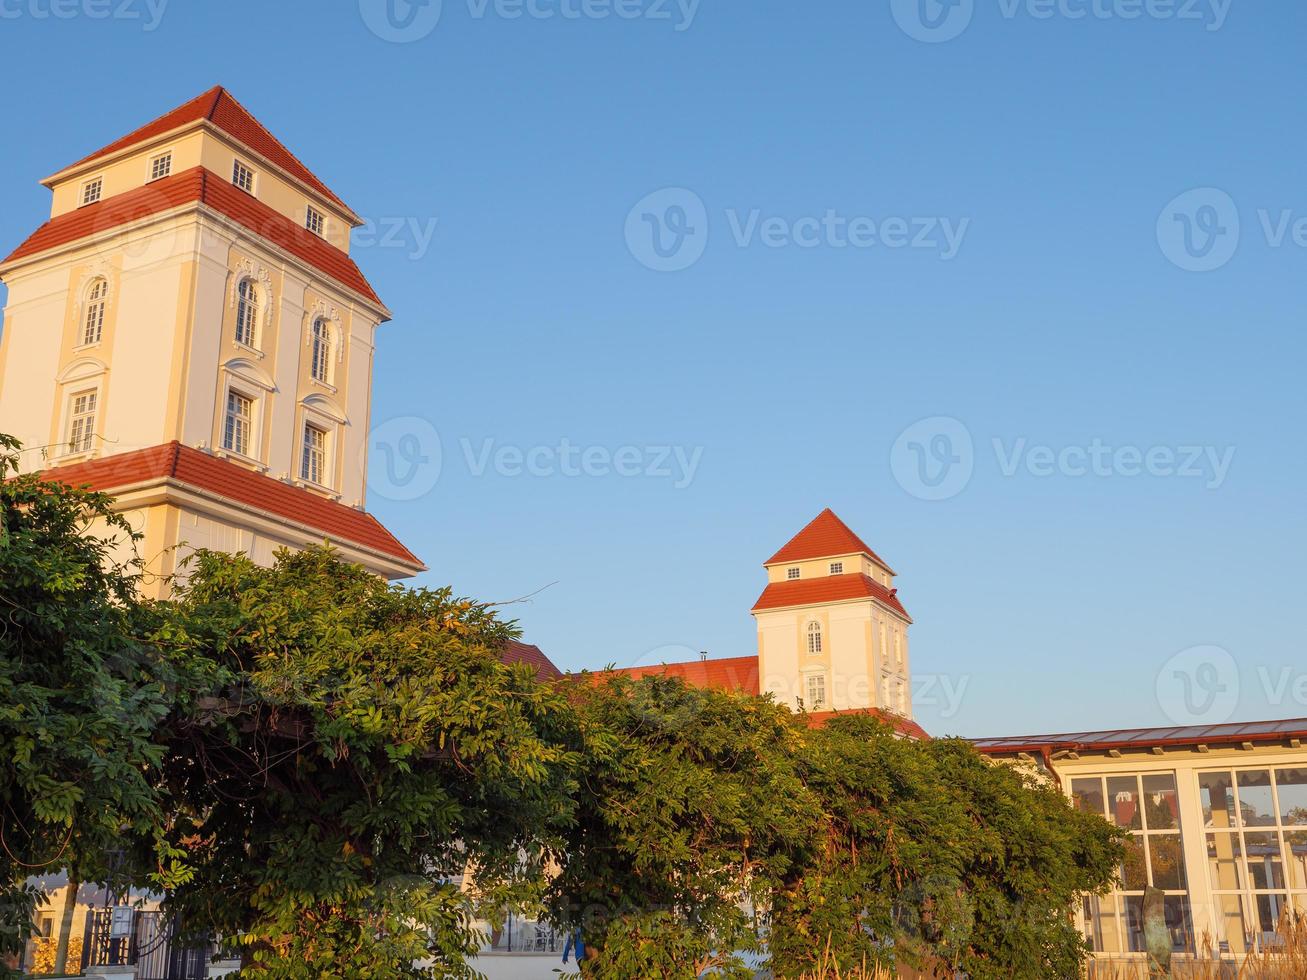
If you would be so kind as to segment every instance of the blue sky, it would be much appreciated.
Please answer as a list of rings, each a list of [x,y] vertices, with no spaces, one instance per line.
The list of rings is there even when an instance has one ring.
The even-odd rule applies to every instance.
[[[374,487],[369,507],[432,566],[422,581],[495,601],[536,594],[510,612],[563,668],[637,662],[681,651],[750,655],[756,644],[749,608],[764,584],[761,562],[823,507],[830,505],[896,568],[912,628],[919,718],[932,733],[1017,734],[1185,721],[1187,683],[1216,720],[1307,716],[1300,594],[1304,581],[1303,288],[1307,249],[1301,45],[1307,6],[1203,0],[925,0],[801,3],[672,0],[444,0],[443,7],[385,9],[384,0],[208,4],[135,0],[55,0],[2,0],[0,63],[8,84],[0,205],[7,248],[48,214],[41,177],[220,81],[374,225],[354,254],[396,316],[379,334],[373,416],[401,458],[441,451],[413,485]]]

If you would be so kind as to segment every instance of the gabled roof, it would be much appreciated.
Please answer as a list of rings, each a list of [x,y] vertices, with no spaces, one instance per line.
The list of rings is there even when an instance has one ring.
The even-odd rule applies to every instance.
[[[754,612],[771,609],[861,599],[870,599],[879,601],[912,622],[911,618],[897,597],[897,589],[890,589],[860,572],[847,574],[769,583],[753,607]]]
[[[384,309],[384,305],[355,262],[346,253],[203,167],[196,167],[48,220],[9,255],[1,265],[83,239],[191,203],[203,204],[229,218],[253,234],[272,242],[337,282],[355,291]]]
[[[765,563],[764,566],[852,554],[866,554],[888,570],[888,565],[839,518],[830,508],[826,508]]]
[[[108,493],[165,481],[218,496],[237,504],[297,523],[327,538],[378,552],[412,567],[415,572],[423,569],[422,562],[372,515],[256,472],[175,441],[159,446],[51,469],[41,473],[43,479]]]
[[[204,119],[290,175],[307,185],[352,215],[352,210],[315,175],[221,85],[215,87],[64,169],[71,170]]]
[[[535,668],[537,680],[543,682],[557,680],[564,675],[538,646],[513,640],[508,642],[500,657],[503,662],[509,664],[525,663]]]

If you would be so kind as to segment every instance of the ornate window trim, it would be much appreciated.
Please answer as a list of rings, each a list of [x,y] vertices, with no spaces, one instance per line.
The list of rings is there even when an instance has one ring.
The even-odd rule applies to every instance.
[[[234,310],[238,309],[240,284],[245,281],[251,281],[259,295],[253,340],[254,346],[247,345],[233,339],[233,345],[243,349],[257,351],[261,357],[263,340],[269,330],[275,330],[277,304],[270,271],[264,266],[249,259],[241,259],[232,270],[229,294],[229,307]]]

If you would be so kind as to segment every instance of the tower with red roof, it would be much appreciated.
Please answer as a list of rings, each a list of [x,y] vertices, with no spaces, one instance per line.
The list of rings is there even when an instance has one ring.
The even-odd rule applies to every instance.
[[[908,638],[911,619],[896,593],[893,570],[828,507],[764,563],[769,581],[752,610],[757,625],[760,689],[773,693],[780,702],[818,712],[876,709],[910,720],[912,714]]]
[[[0,262],[0,275],[9,290],[0,353],[0,430],[22,439],[23,469],[113,493],[118,507],[145,536],[139,550],[158,579],[173,573],[188,550],[201,547],[244,552],[263,562],[277,549],[330,540],[346,557],[392,579],[422,571],[422,562],[364,509],[373,358],[376,332],[391,314],[350,255],[351,230],[362,223],[358,215],[223,88],[216,87],[43,180],[52,193],[51,216]]]

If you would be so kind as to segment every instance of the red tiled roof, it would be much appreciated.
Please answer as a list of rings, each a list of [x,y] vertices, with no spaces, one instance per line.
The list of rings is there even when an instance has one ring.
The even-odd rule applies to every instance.
[[[888,565],[845,524],[830,508],[826,508],[763,565],[769,565],[859,553],[866,554],[888,569]]]
[[[915,721],[893,713],[871,708],[839,712],[835,711],[809,713],[806,717],[811,727],[821,727],[832,718],[842,715],[873,715],[900,734],[922,741],[929,741],[931,736]]]
[[[744,657],[716,659],[608,670],[590,675],[592,684],[602,684],[610,676],[619,674],[637,680],[651,676],[677,677],[692,687],[731,691],[754,695],[760,694],[758,656]],[[901,734],[926,741],[930,737],[916,722],[892,713],[873,708],[808,713],[805,717],[811,727],[821,727],[830,719],[842,714],[853,715],[869,714],[875,716]]]
[[[380,299],[349,255],[203,167],[196,167],[48,220],[7,257],[6,263],[51,249],[193,202],[202,203],[229,218],[247,230],[279,246],[336,281],[381,305]]]
[[[525,663],[535,667],[537,680],[542,682],[560,679],[563,675],[538,646],[513,640],[509,642],[501,655],[503,662],[510,664]]]
[[[862,573],[849,574],[773,582],[769,583],[753,607],[754,611],[812,604],[820,604],[855,599],[871,599],[878,600],[900,614],[911,623],[911,618],[897,597],[897,589],[889,589]]]
[[[738,692],[755,695],[760,693],[758,656],[750,656],[633,667],[599,672],[592,675],[595,684],[603,683],[606,677],[617,674],[623,675],[635,680],[651,676],[664,676],[681,678],[688,686]]]
[[[47,480],[109,493],[132,485],[167,479],[309,527],[327,538],[368,548],[419,568],[423,563],[370,514],[324,498],[308,490],[288,484],[174,441],[164,445],[50,469],[41,474]]]
[[[350,210],[341,200],[228,92],[221,85],[215,87],[64,169],[72,169],[200,120],[206,120],[298,180],[306,184],[341,207]]]

